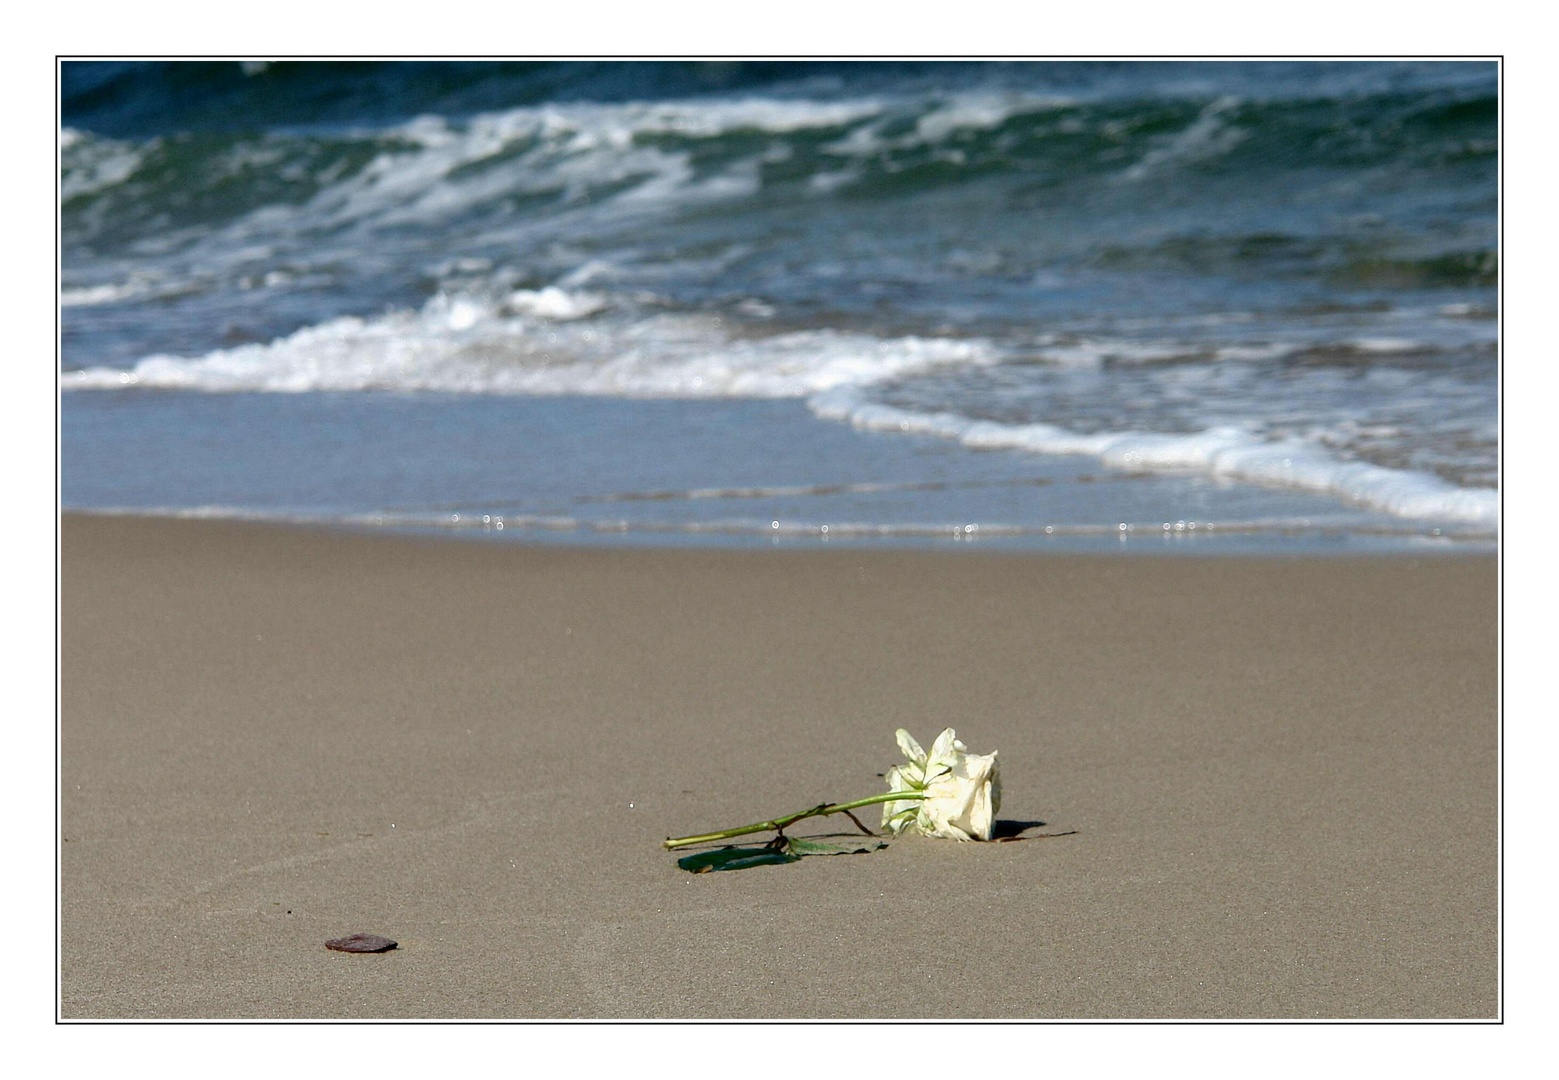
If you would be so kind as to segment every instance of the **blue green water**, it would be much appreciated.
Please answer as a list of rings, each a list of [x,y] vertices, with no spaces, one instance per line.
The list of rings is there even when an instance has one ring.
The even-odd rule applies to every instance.
[[[506,535],[717,543],[945,541],[1138,544],[1213,526],[1268,546],[1490,544],[1497,533],[1497,69],[1491,63],[569,64],[222,63],[65,64],[62,73],[62,496],[66,507],[263,515],[387,525],[505,521]]]

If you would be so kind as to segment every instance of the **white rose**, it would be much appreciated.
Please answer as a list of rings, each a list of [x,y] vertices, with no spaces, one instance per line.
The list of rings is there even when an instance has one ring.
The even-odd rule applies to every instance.
[[[948,727],[938,737],[928,755],[904,728],[896,732],[899,746],[909,760],[907,764],[893,767],[886,776],[890,791],[923,792],[925,799],[883,803],[883,826],[888,832],[925,835],[960,840],[991,840],[1000,803],[1000,786],[996,751],[986,755],[971,755],[952,729]]]

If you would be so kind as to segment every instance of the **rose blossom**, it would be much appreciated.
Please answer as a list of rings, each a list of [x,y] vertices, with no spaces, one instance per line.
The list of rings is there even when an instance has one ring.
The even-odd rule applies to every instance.
[[[984,756],[968,754],[966,746],[956,738],[954,728],[947,728],[937,737],[928,755],[907,731],[899,728],[895,736],[909,763],[891,768],[886,777],[891,792],[924,792],[925,799],[883,803],[883,827],[891,833],[924,835],[961,840],[991,840],[1000,803],[1000,786],[996,751]]]

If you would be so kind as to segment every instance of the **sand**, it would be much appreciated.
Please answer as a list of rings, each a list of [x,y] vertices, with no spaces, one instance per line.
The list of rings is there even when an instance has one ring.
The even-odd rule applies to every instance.
[[[1492,558],[1221,559],[857,551],[759,552],[595,550],[357,535],[245,523],[66,516],[62,524],[61,1011],[62,1017],[288,1017],[1494,1017],[1499,1013],[1497,578]],[[901,839],[879,852],[692,876],[658,842],[879,790],[901,724],[926,741],[951,724],[975,751],[1000,750],[1008,844]],[[326,951],[324,941],[356,932],[389,935],[400,947],[374,956]],[[848,830],[836,817],[799,832]]]

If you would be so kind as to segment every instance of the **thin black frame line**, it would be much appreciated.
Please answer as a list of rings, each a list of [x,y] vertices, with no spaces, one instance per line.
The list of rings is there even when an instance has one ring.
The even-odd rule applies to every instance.
[[[1505,357],[1503,327],[1505,285],[1504,244],[1505,206],[1504,188],[1505,108],[1504,59],[1502,55],[1497,62],[1499,86],[1496,105],[1498,118],[1498,192],[1497,207],[1498,251],[1496,263],[1498,268],[1497,295],[1497,394],[1499,539],[1496,545],[1496,564],[1498,617],[1497,770],[1498,807],[1497,826],[1498,893],[1497,897],[1498,983],[1497,1017],[1504,1023],[1506,965],[1505,960],[1505,791],[1504,632],[1505,624],[1503,539],[1505,535],[1504,413]]]
[[[1063,56],[1059,58],[1014,57],[1014,62],[1044,62],[1048,59],[1167,59],[1174,62],[1201,59],[1317,59],[1421,59],[1446,62],[1491,61],[1498,65],[1498,240],[1501,272],[1498,285],[1498,486],[1500,493],[1500,538],[1495,545],[1498,611],[1497,791],[1498,795],[1497,841],[1498,845],[1498,1003],[1495,1018],[1433,1019],[1305,1019],[1301,1018],[1235,1019],[1014,1019],[1008,1022],[991,1019],[841,1019],[837,1021],[712,1021],[708,1019],[589,1019],[515,1018],[475,1021],[471,1019],[270,1019],[64,1019],[61,938],[62,871],[61,826],[62,817],[61,612],[61,383],[62,308],[55,306],[55,1024],[134,1025],[157,1024],[628,1024],[726,1024],[763,1025],[820,1023],[858,1025],[901,1024],[1041,1025],[1062,1024],[1154,1025],[1167,1024],[1224,1025],[1268,1024],[1299,1025],[1504,1025],[1504,685],[1504,53],[1490,56],[1348,55],[1324,56]],[[159,59],[233,59],[222,56],[67,56],[55,53],[55,130],[61,125],[61,64],[103,58],[150,62]],[[786,59],[863,59],[869,61],[908,59],[943,62],[965,59],[997,59],[993,56],[867,56],[820,56]],[[59,144],[55,144],[55,286],[57,292],[62,269],[59,199]],[[427,59],[502,59],[467,56],[345,56],[356,61]],[[599,56],[591,59],[732,59],[724,56]],[[335,55],[298,55],[295,59],[336,59]],[[574,56],[538,56],[526,59],[579,59]]]
[[[531,61],[618,62],[651,61],[737,62],[752,61],[809,62],[838,61],[868,63],[899,62],[951,63],[976,62],[1039,63],[1061,61],[1162,61],[1171,62],[1228,61],[1268,62],[1280,60],[1304,62],[1349,61],[1503,62],[1504,54],[1427,55],[1423,54],[1210,54],[1180,55],[1158,54],[977,54],[942,56],[907,54],[840,54],[809,56],[785,54],[642,54],[615,56],[592,54],[489,54],[361,55],[323,53],[319,54],[250,54],[214,55],[188,54],[55,54],[56,62],[109,61],[154,62],[163,60],[225,62],[259,58],[275,61],[413,62],[418,61],[527,62]]]
[[[56,295],[55,328],[56,379],[54,409],[55,477],[56,513],[54,521],[55,587],[55,635],[56,645],[54,691],[54,704],[56,715],[55,748],[55,895],[54,899],[55,951],[55,1009],[56,1025],[62,1021],[63,1003],[63,953],[62,932],[63,874],[62,753],[63,721],[61,707],[62,672],[62,560],[61,556],[62,524],[59,509],[62,502],[61,414],[61,382],[63,309],[57,301],[62,277],[62,217],[60,203],[61,180],[60,175],[61,154],[57,137],[55,143],[55,273]],[[56,60],[54,77],[56,130],[61,130],[62,112],[61,63]]]

